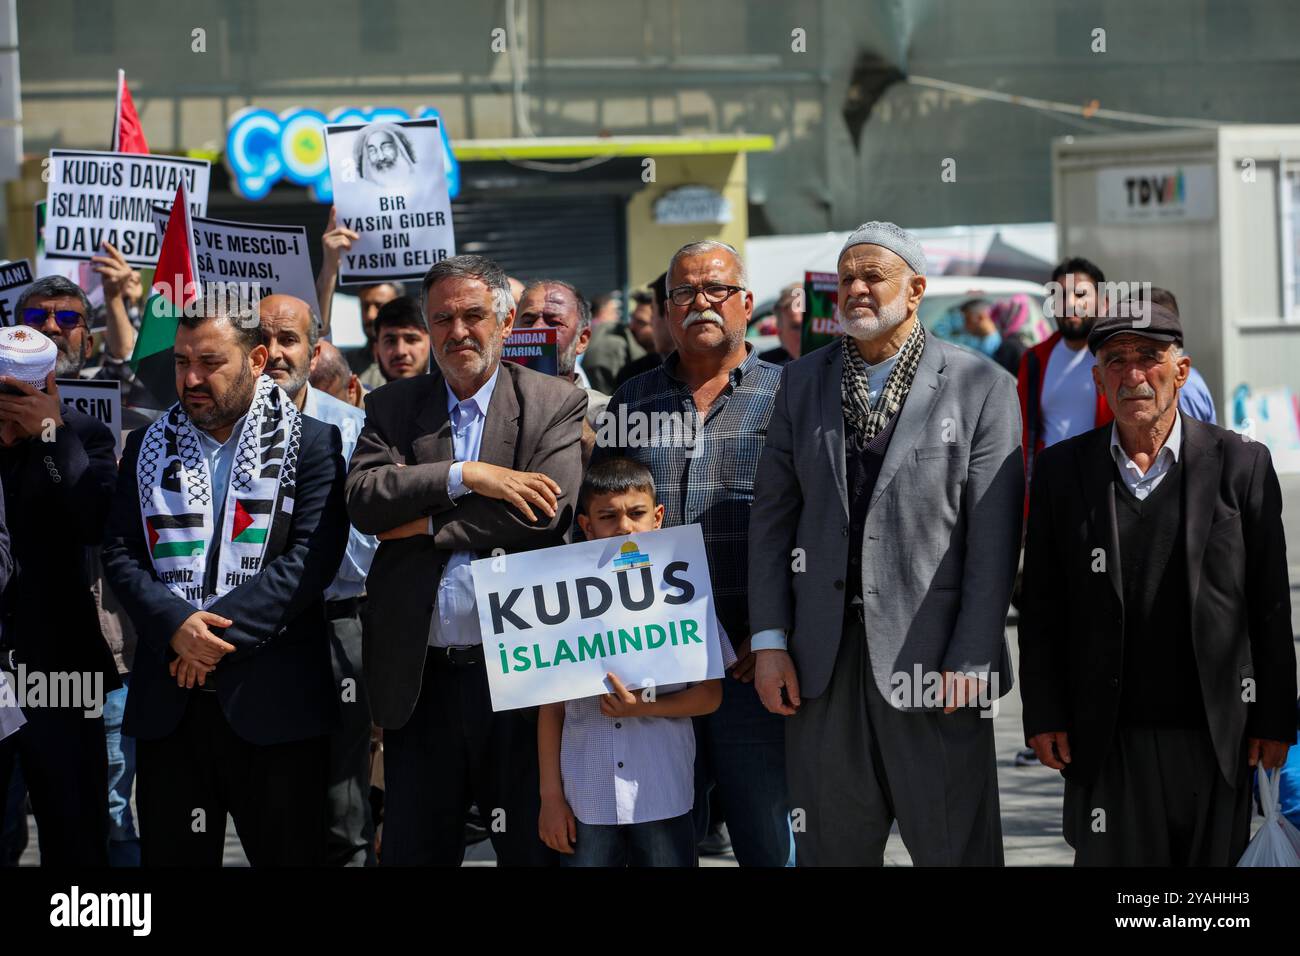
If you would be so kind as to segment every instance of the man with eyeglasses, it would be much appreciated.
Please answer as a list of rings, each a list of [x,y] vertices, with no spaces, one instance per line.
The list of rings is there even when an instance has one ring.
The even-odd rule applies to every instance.
[[[705,543],[717,613],[739,656],[724,683],[723,703],[715,713],[696,721],[697,751],[696,836],[701,839],[708,831],[709,792],[715,785],[736,857],[742,866],[782,866],[791,860],[792,846],[786,795],[783,725],[781,719],[765,711],[752,686],[755,659],[749,649],[747,539],[756,470],[781,370],[761,360],[744,338],[754,301],[738,251],[721,241],[707,240],[684,245],[671,259],[667,275],[667,325],[676,348],[659,367],[632,378],[616,390],[598,430],[593,464],[614,454],[631,458],[650,468],[665,508],[664,527],[700,523]],[[619,436],[647,436],[644,442],[617,446]]]
[[[58,350],[55,371],[55,378],[76,378],[93,353],[93,338],[87,324],[90,308],[89,301],[81,288],[63,276],[49,276],[36,281],[25,290],[17,304],[16,313],[20,323],[37,329],[53,342]]]

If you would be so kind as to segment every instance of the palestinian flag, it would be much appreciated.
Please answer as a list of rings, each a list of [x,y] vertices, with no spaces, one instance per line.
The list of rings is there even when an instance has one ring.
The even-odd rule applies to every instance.
[[[152,405],[140,400],[136,404],[165,410],[177,401],[173,350],[178,318],[185,307],[200,297],[197,261],[192,241],[193,229],[186,190],[183,181],[178,188],[161,245],[151,293],[146,302],[131,362],[139,383],[151,394]]]
[[[265,543],[270,524],[270,520],[274,504],[273,500],[263,499],[236,499],[232,525],[231,542],[258,544]]]
[[[125,80],[124,70],[118,69],[116,105],[112,137],[110,149],[115,152],[146,154],[150,152],[131,94]]]
[[[174,515],[157,514],[146,518],[150,554],[155,560],[188,556],[201,553],[205,547],[203,537],[204,515],[200,513]]]

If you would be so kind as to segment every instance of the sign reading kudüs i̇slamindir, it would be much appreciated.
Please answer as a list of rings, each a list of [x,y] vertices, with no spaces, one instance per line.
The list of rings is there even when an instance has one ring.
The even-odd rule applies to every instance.
[[[201,283],[246,283],[257,286],[257,298],[278,294],[295,295],[320,313],[305,227],[241,223],[192,216],[193,242]],[[160,242],[165,232],[170,216],[169,205],[154,205],[153,210],[154,223]]]
[[[500,711],[592,696],[611,691],[605,675],[613,671],[630,690],[723,677],[723,659],[701,529],[694,525],[477,560],[471,565],[493,710]]]
[[[439,119],[429,119],[326,126],[326,142],[338,224],[356,231],[360,238],[340,257],[339,282],[344,285],[382,281],[407,281],[422,278],[431,265],[455,254],[453,230]]]
[[[156,203],[170,204],[181,181],[185,182],[193,216],[205,215],[209,188],[210,165],[207,161],[168,156],[54,149],[50,151],[45,226],[45,255],[47,259],[86,260],[101,253],[101,244],[106,241],[118,249],[133,267],[148,267],[156,264],[160,241],[152,222],[152,206]]]

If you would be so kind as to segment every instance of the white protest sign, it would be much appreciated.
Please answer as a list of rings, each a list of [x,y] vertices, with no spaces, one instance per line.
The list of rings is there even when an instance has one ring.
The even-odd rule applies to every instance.
[[[200,282],[204,284],[244,282],[257,285],[256,299],[275,294],[287,294],[303,299],[320,315],[305,227],[252,224],[197,217],[191,217]],[[155,228],[160,242],[168,224],[171,203],[154,205],[152,211]]]
[[[182,179],[185,183],[193,215],[200,216],[206,212],[211,165],[206,161],[169,156],[51,149],[46,203],[45,258],[83,260],[100,253],[100,243],[107,241],[117,248],[132,267],[155,266],[160,243],[152,221],[152,206],[156,203],[170,204]]]
[[[21,320],[16,314],[17,301],[23,291],[33,280],[32,267],[27,259],[11,261],[0,266],[0,325],[7,326],[19,324]]]
[[[612,691],[604,676],[611,671],[630,689],[722,678],[724,666],[705,550],[700,525],[694,525],[475,560],[471,568],[493,709],[499,711],[592,696]]]
[[[122,416],[121,383],[115,380],[65,379],[56,379],[60,400],[65,408],[71,408],[95,418],[108,426],[112,432],[119,451],[122,447]]]
[[[338,225],[353,229],[360,237],[340,258],[339,280],[342,285],[420,279],[434,263],[456,254],[439,119],[326,125],[326,143]]]

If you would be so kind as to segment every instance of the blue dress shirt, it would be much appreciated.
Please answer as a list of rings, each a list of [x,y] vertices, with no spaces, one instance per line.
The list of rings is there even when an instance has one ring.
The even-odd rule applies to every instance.
[[[470,564],[477,557],[472,550],[454,551],[449,558],[438,586],[434,615],[431,619],[428,644],[438,647],[461,647],[481,644],[481,639]],[[487,411],[499,374],[499,364],[490,379],[472,396],[459,401],[448,385],[446,389],[449,417],[452,428],[454,462],[448,474],[448,494],[454,501],[470,492],[463,483],[463,464],[467,461],[477,461],[479,457]],[[432,518],[428,529],[432,532]]]
[[[344,600],[362,595],[365,590],[365,581],[379,543],[374,536],[363,534],[350,527],[348,544],[343,561],[336,576],[324,593],[324,599],[328,601]],[[337,427],[341,435],[344,464],[349,463],[365,421],[365,413],[361,410],[308,385],[303,410],[304,415]]]

